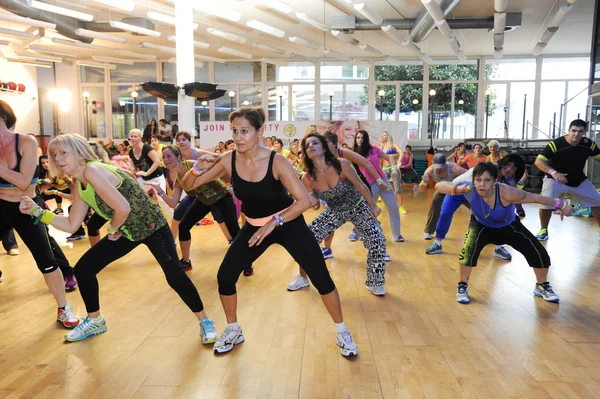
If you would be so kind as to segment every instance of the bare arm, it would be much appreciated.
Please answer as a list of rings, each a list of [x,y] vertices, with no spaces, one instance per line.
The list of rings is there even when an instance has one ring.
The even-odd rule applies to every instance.
[[[342,149],[342,157],[358,165],[365,167],[368,173],[376,180],[380,178],[380,177],[376,170],[373,166],[368,160],[357,153],[353,151],[346,149]]]
[[[452,174],[454,178],[455,178],[467,172],[467,169],[461,167],[454,163],[454,164],[450,165],[452,166]]]
[[[341,162],[342,168],[342,172],[344,175],[353,185],[366,200],[371,209],[373,209],[377,207],[376,203],[374,202],[371,194],[356,172],[356,171],[348,161],[342,159]]]
[[[302,176],[301,181],[309,194],[309,198],[311,202],[313,209],[317,210],[318,209],[320,208],[320,202],[318,198],[313,194],[314,190],[310,182],[307,174],[306,173]]]
[[[419,184],[419,191],[424,192],[431,178],[433,171],[433,166],[429,166],[423,174],[421,182]]]
[[[27,190],[31,184],[37,165],[37,160],[36,156],[38,147],[36,139],[27,135],[19,135],[20,142],[19,144],[22,152],[22,156],[19,167],[19,172],[10,169],[6,166],[0,164],[0,177],[23,191]]]
[[[73,233],[79,229],[87,213],[88,205],[79,196],[78,191],[76,188],[72,193],[72,204],[68,216],[56,216],[51,223],[51,225],[58,229],[66,232]]]
[[[89,165],[84,172],[84,178],[93,186],[96,193],[113,211],[113,217],[110,225],[117,229],[126,221],[131,211],[130,205],[127,199],[118,191],[116,187],[121,181],[119,177],[111,171],[99,165]]]
[[[152,186],[159,197],[160,196],[171,208],[175,208],[178,204],[181,197],[182,191],[183,191],[180,185],[176,181],[172,192],[172,196],[168,196],[166,192],[162,190],[159,184],[149,183],[144,183],[151,186]]]
[[[535,165],[542,171],[551,175],[558,183],[563,184],[567,182],[566,174],[561,173],[553,169],[548,163],[548,162],[539,155],[535,161]]]
[[[214,166],[203,173],[199,175],[194,175],[192,172],[195,168],[190,169],[181,180],[181,185],[184,191],[190,191],[201,185],[217,179],[229,173],[226,168],[227,163],[226,159],[231,159],[231,152],[220,155],[221,162],[214,163],[208,164],[210,163],[200,160],[196,161],[195,164],[201,169],[205,169],[213,164]]]
[[[442,194],[461,195],[471,190],[473,186],[469,183],[454,183],[446,181],[436,183],[435,187],[436,191]]]
[[[161,160],[155,150],[152,150],[148,152],[148,157],[154,162],[151,166],[147,171],[143,172],[143,176],[148,176],[152,174],[160,165]]]

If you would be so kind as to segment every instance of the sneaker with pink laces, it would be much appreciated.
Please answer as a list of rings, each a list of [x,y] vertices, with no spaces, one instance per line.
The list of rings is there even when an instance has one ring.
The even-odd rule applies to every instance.
[[[57,314],[57,321],[62,323],[64,327],[69,328],[73,328],[77,326],[80,322],[79,318],[76,317],[72,310],[70,303],[67,303],[64,310],[59,308]]]
[[[71,292],[75,290],[78,284],[77,283],[76,277],[73,275],[72,275],[64,278],[65,284],[65,291],[67,292]]]

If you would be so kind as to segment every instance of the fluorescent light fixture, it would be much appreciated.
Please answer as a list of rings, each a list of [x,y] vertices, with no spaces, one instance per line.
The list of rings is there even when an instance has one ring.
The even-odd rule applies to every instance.
[[[430,65],[434,63],[434,61],[429,55],[422,53],[420,53],[419,57],[425,62]]]
[[[143,59],[152,60],[154,60],[158,57],[154,54],[146,54],[134,52],[126,50],[115,50],[115,54],[119,55],[126,56]]]
[[[0,13],[0,20],[10,22],[14,22],[20,24],[28,25],[36,27],[54,30],[56,29],[56,24],[41,21],[29,18],[27,18],[15,15],[14,14]]]
[[[448,41],[450,46],[454,52],[459,51],[461,46],[457,39],[455,37],[451,37]]]
[[[209,61],[221,63],[225,63],[227,61],[224,59],[213,57],[208,56],[200,54],[195,54],[194,58],[197,59],[207,61]]]
[[[437,0],[421,0],[425,8],[436,22],[440,21],[445,20],[445,15],[436,1]]]
[[[578,0],[567,0],[568,3],[572,5],[576,4]]]
[[[228,32],[213,28],[207,28],[208,33],[211,35],[216,36],[235,42],[242,44],[246,43],[248,39],[244,37],[230,32]]]
[[[84,13],[42,2],[34,0],[32,1],[27,0],[30,7],[49,12],[56,14],[62,15],[89,22],[91,22],[95,17],[91,14]]]
[[[494,34],[494,47],[503,47],[504,45],[504,34],[502,33],[498,34]]]
[[[69,40],[58,38],[51,38],[52,42],[58,44],[66,45],[83,48],[100,50],[104,49],[103,47],[92,44]]]
[[[448,39],[448,38],[452,37],[452,32],[446,20],[445,19],[440,21],[435,21],[435,23],[438,29],[442,35],[443,36]]]
[[[290,35],[289,40],[293,43],[305,46],[313,49],[316,50],[320,48],[320,44],[297,36],[291,36]]]
[[[130,59],[125,59],[112,57],[100,56],[92,56],[92,57],[95,61],[108,62],[129,65],[133,65],[134,61]]]
[[[416,55],[420,55],[421,54],[420,49],[419,47],[415,45],[412,41],[408,40],[407,39],[404,43],[403,41],[403,46],[407,48],[410,52]]]
[[[351,44],[356,46],[359,42],[359,41],[348,35],[340,31],[336,30],[332,30],[331,32],[333,36],[341,40]]]
[[[256,42],[254,42],[252,43],[253,47],[264,50],[274,52],[278,54],[285,54],[285,51],[281,49],[273,47]]]
[[[55,54],[60,56],[69,57],[77,57],[77,54],[65,52],[61,51],[61,50],[50,47],[46,47],[36,44],[32,44],[27,47],[27,51],[36,52],[41,52]]]
[[[176,26],[178,23],[175,17],[171,16],[161,13],[152,11],[148,11],[147,13],[147,17],[154,20]],[[192,26],[193,30],[197,29],[199,25],[197,23],[193,23]]]
[[[382,17],[374,10],[369,7],[368,7],[366,3],[358,3],[353,5],[354,9],[358,11],[360,13],[366,18],[376,25],[380,25],[383,21],[383,17]]]
[[[261,60],[264,62],[275,65],[282,66],[288,66],[288,63],[280,60],[276,60],[268,58],[262,58]]]
[[[204,63],[200,62],[195,62],[194,65],[195,67],[202,68],[204,65]],[[176,63],[176,57],[173,57],[169,59],[166,61],[169,63]]]
[[[134,4],[133,0],[93,0],[96,2],[110,6],[116,8],[130,12],[134,10]]]
[[[544,43],[548,43],[556,32],[556,30],[547,29],[541,37],[539,41]]]
[[[58,63],[62,62],[62,58],[48,55],[42,55],[29,52],[15,52],[15,53],[19,58],[23,58],[36,60],[52,62],[58,62]]]
[[[315,63],[315,60],[312,59],[298,54],[292,53],[290,53],[289,56],[296,59],[304,61],[310,63]]]
[[[368,45],[364,44],[359,44],[359,46],[358,46],[360,49],[370,53],[371,54],[378,56],[381,56],[382,54],[380,51]]]
[[[108,34],[80,28],[74,30],[75,34],[84,37],[95,38],[120,43],[126,43],[126,39],[122,37],[117,36]]]
[[[21,37],[25,38],[30,39],[34,37],[34,34],[30,32],[26,32],[10,29],[4,28],[0,28],[0,34],[12,36]]]
[[[503,57],[503,48],[495,48],[494,51],[494,58],[499,59]]]
[[[291,13],[292,9],[290,6],[277,0],[264,0],[261,5],[265,6],[274,10],[287,14]]]
[[[499,33],[504,33],[506,20],[506,13],[495,13],[494,16],[494,33],[498,34]]]
[[[302,12],[296,12],[296,14],[297,18],[325,32],[329,31],[329,26],[321,22],[316,19],[311,17],[307,14]]]
[[[108,69],[112,70],[117,68],[115,65],[108,64],[106,63],[96,62],[88,60],[77,60],[76,63],[77,65],[84,66],[94,67]]]
[[[52,63],[43,62],[39,62],[34,60],[24,59],[15,58],[11,57],[7,57],[6,60],[7,62],[23,64],[23,65],[40,67],[45,68],[50,68],[52,67]]]
[[[246,22],[246,25],[252,28],[271,35],[279,38],[283,38],[285,35],[285,31],[279,29],[272,26],[266,24],[257,20],[250,20]]]
[[[149,36],[154,37],[160,37],[161,33],[157,31],[140,27],[135,25],[125,23],[118,21],[114,21],[110,20],[109,23],[111,27],[122,30]]]
[[[361,67],[369,69],[371,67],[371,63],[367,61],[363,61],[355,59],[351,59],[350,62],[354,65],[361,66]]]
[[[244,58],[250,59],[254,56],[252,54],[234,49],[226,47],[220,47],[218,50],[220,53],[227,54]]]
[[[494,0],[494,8],[496,12],[505,12],[503,11],[507,8],[508,2],[508,0]]]
[[[465,53],[461,50],[460,50],[456,52],[455,53],[460,61],[464,61],[463,62],[467,60],[467,57]]]
[[[241,17],[240,13],[227,9],[209,4],[209,2],[204,0],[205,1],[197,1],[193,6],[193,8],[199,11],[225,19],[234,22],[239,22]]]
[[[569,12],[574,8],[574,5],[568,5],[566,6],[562,6],[557,9],[556,13],[551,21],[548,25],[550,27],[559,27],[562,23],[566,17]]]
[[[540,43],[542,42],[538,43],[537,44],[532,53],[536,57],[540,55],[546,46],[548,44],[544,43]]]
[[[198,48],[207,49],[210,47],[210,44],[208,43],[198,41],[194,41],[194,46]],[[176,36],[174,35],[170,35],[172,36],[168,36],[167,39],[168,40],[172,42],[176,42]]]
[[[323,53],[326,55],[338,58],[339,59],[345,60],[349,60],[350,58],[344,54],[329,48],[324,48]]]
[[[391,25],[386,25],[381,27],[382,31],[384,32],[399,44],[402,44],[405,40],[406,42],[406,36],[397,30]]]
[[[151,49],[159,51],[174,53],[176,52],[176,48],[170,47],[148,42],[141,42],[140,45],[141,48]]]

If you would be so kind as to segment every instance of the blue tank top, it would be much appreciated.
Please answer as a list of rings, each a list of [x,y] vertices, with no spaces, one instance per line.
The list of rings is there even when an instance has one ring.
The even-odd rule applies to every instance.
[[[501,202],[499,185],[497,182],[495,186],[496,193],[495,203],[493,208],[489,207],[475,189],[464,195],[470,204],[472,213],[479,222],[485,226],[492,228],[501,228],[507,226],[512,223],[515,219],[516,212],[514,203],[504,208]]]

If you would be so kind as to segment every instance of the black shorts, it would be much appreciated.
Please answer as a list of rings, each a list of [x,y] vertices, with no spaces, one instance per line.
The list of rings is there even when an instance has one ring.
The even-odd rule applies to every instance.
[[[530,266],[536,268],[547,268],[551,265],[549,256],[546,250],[529,230],[516,218],[511,224],[501,228],[492,228],[483,225],[472,215],[464,243],[459,256],[459,264],[471,267],[475,267],[479,256],[483,248],[488,244],[503,245],[509,245],[522,254]]]

